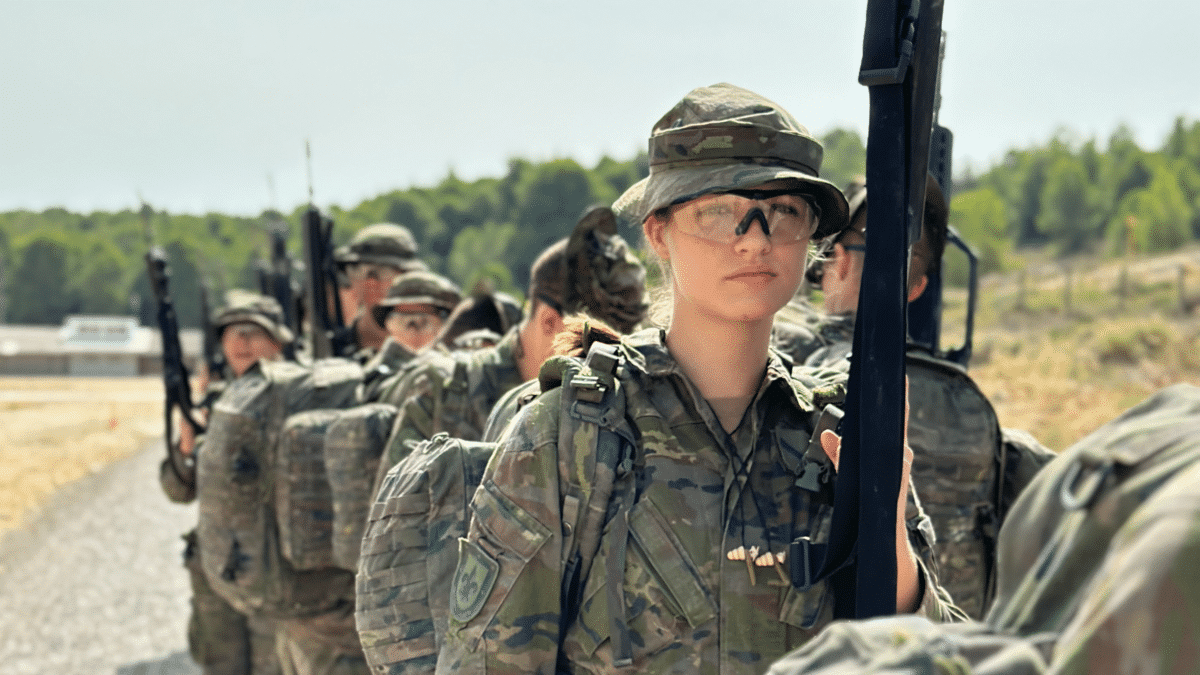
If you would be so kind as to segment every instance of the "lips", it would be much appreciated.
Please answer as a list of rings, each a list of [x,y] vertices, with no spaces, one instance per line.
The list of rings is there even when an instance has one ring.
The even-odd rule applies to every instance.
[[[768,268],[746,268],[738,271],[726,277],[726,280],[735,280],[744,279],[749,280],[759,278],[759,279],[772,278],[778,276],[774,271]]]

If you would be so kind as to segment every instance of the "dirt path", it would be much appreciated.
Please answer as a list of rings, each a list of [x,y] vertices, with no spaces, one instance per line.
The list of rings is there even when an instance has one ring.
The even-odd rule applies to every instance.
[[[190,592],[186,574],[180,563],[180,534],[196,524],[196,508],[168,503],[158,486],[157,473],[163,450],[160,442],[59,489],[43,506],[30,513],[23,525],[0,538],[0,670],[9,675],[199,675],[186,652],[185,630]]]

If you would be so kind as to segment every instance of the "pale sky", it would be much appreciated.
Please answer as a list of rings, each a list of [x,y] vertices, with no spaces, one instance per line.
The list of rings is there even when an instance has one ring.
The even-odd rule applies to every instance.
[[[652,123],[691,88],[726,80],[775,99],[818,135],[840,125],[866,133],[868,90],[857,84],[866,0],[710,1],[425,0],[239,1],[0,0],[0,210],[62,206],[78,211],[131,207],[140,193],[150,204],[175,212],[256,214],[271,206],[287,211],[308,200],[303,143],[311,139],[316,202],[349,206],[388,190],[437,183],[452,168],[462,179],[503,175],[508,159],[571,157],[589,166],[604,154],[625,160],[644,147]],[[1105,140],[1119,123],[1129,124],[1144,147],[1158,147],[1178,115],[1200,120],[1200,2],[1149,0],[1134,4],[1112,0],[945,0],[944,28],[948,33],[941,122],[955,133],[955,168],[985,169],[1011,148],[1043,143],[1061,127]]]

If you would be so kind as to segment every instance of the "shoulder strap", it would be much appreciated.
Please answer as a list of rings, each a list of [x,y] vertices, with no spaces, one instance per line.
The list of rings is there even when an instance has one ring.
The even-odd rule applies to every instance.
[[[625,421],[625,401],[618,377],[623,358],[616,345],[593,343],[582,367],[565,366],[562,370],[562,384],[559,449],[560,461],[566,461],[571,483],[567,487],[563,505],[563,521],[571,525],[569,538],[564,547],[559,644],[578,614],[584,580],[589,576],[605,525],[609,519],[610,502],[617,493],[622,499],[616,513],[612,515],[614,548],[607,557],[607,597],[616,649],[614,665],[620,667],[632,664],[631,634],[626,621],[622,577],[625,565],[625,544],[628,533],[628,515],[636,495],[636,487],[633,483],[637,446]],[[590,434],[593,441],[580,458],[576,450],[585,434]]]

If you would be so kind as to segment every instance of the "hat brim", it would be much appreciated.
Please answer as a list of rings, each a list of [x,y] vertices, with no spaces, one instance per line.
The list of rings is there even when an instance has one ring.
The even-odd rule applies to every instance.
[[[295,339],[292,332],[287,326],[275,324],[259,314],[251,312],[234,312],[226,315],[217,329],[219,333],[233,323],[252,323],[264,329],[272,339],[282,346],[289,344]]]
[[[428,266],[418,258],[407,258],[396,256],[361,254],[339,249],[334,256],[335,262],[339,265],[344,265],[364,263],[369,264],[385,265],[397,268],[402,273],[414,271],[428,271]]]
[[[448,313],[453,310],[455,306],[448,306],[444,300],[429,296],[413,296],[400,298],[388,298],[371,308],[372,315],[380,326],[384,326],[387,316],[398,306],[404,306],[413,305],[434,307]]]
[[[613,205],[613,209],[619,217],[627,222],[640,224],[657,209],[684,202],[706,194],[750,188],[772,181],[790,179],[798,182],[798,192],[811,197],[821,211],[820,220],[812,239],[821,239],[844,228],[847,222],[849,210],[845,197],[835,184],[791,168],[747,163],[693,166],[658,170],[629,188]]]

